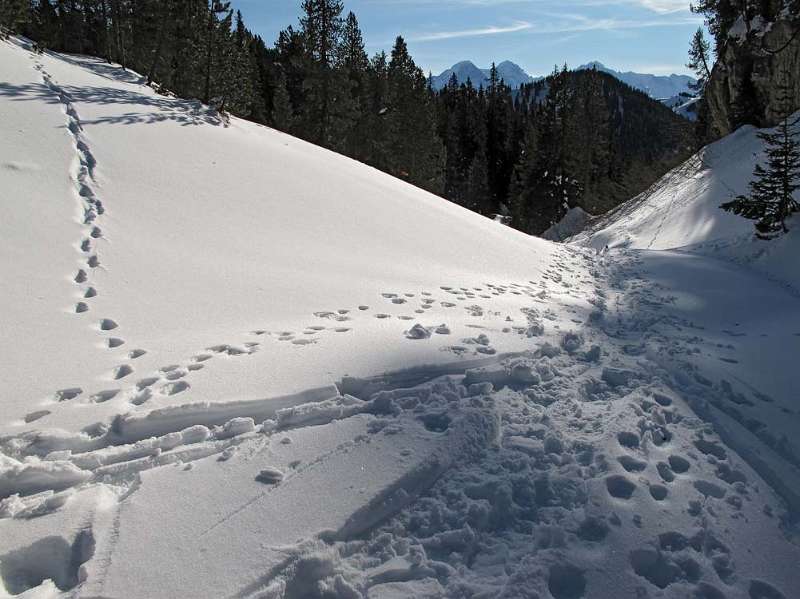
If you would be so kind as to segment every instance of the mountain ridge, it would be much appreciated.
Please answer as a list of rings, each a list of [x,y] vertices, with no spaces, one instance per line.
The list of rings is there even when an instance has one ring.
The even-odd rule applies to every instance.
[[[629,85],[646,93],[655,99],[670,98],[689,91],[695,81],[691,76],[678,74],[658,75],[628,71],[618,71],[598,61],[591,61],[581,65],[573,70],[587,70],[593,68],[607,73]],[[475,87],[488,85],[490,68],[479,68],[471,61],[465,60],[456,63],[438,75],[432,75],[431,80],[433,88],[438,90],[445,87],[454,73],[459,83],[465,83],[469,79]],[[533,77],[513,61],[505,60],[495,65],[501,78],[513,89],[517,89],[520,85],[540,80],[543,76]]]

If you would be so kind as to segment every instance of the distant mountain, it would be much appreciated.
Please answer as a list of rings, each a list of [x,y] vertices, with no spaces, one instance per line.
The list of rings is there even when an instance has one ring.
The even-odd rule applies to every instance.
[[[489,82],[490,68],[481,69],[470,61],[463,61],[454,65],[437,76],[432,76],[432,85],[434,89],[438,90],[446,86],[454,73],[459,83],[464,83],[469,79],[476,88],[482,86],[487,87]],[[509,61],[505,61],[496,65],[499,77],[512,89],[516,89],[521,85],[535,80],[518,65]]]
[[[656,99],[672,98],[681,94],[691,92],[690,86],[696,82],[691,76],[673,74],[668,76],[662,76],[630,72],[620,72],[610,68],[597,61],[594,61],[581,66],[576,70],[589,70],[593,68],[607,73],[629,85],[646,93]]]
[[[696,81],[690,76],[673,74],[668,76],[662,76],[630,72],[620,72],[610,68],[597,61],[582,65],[575,70],[588,70],[594,68],[607,73],[634,88],[641,90],[656,99],[672,98],[690,92],[690,86]],[[464,83],[469,79],[476,88],[482,85],[487,87],[490,68],[481,69],[470,61],[463,61],[454,65],[437,76],[432,76],[432,84],[434,89],[441,89],[447,84],[454,73],[459,83]],[[534,78],[513,62],[504,61],[496,65],[500,77],[511,89],[517,89],[520,85],[533,82],[543,77]]]

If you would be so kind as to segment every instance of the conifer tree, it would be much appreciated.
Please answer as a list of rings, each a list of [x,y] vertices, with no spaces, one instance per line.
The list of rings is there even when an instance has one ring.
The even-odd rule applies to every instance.
[[[334,104],[339,96],[337,74],[334,70],[341,38],[343,5],[341,0],[303,0],[302,7],[304,14],[300,19],[307,55],[312,67],[307,83],[309,93],[306,102],[306,128],[310,132],[312,141],[327,147],[331,140],[331,121],[335,113]]]
[[[709,65],[710,61],[710,44],[705,38],[702,28],[699,26],[692,39],[689,52],[689,61],[686,66],[690,68],[695,72],[696,78],[696,83],[695,87],[696,91],[703,91],[711,76]]]
[[[755,165],[752,180],[749,185],[749,192],[721,205],[722,209],[755,221],[756,235],[764,239],[770,239],[788,231],[786,220],[791,214],[800,210],[800,204],[794,197],[794,193],[800,186],[800,116],[792,117],[791,92],[788,73],[784,72],[778,98],[784,115],[776,130],[759,132],[758,136],[765,144],[766,163]]]
[[[279,130],[289,133],[292,129],[294,117],[290,99],[286,86],[286,78],[281,69],[276,77],[275,86],[273,93],[272,108],[272,125]]]

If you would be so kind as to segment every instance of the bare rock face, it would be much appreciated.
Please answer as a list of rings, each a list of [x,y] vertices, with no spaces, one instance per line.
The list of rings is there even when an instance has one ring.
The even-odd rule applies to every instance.
[[[772,22],[766,22],[757,17],[748,23],[740,22],[733,27],[713,69],[705,94],[708,110],[708,124],[710,136],[717,137],[726,135],[742,123],[750,123],[760,127],[773,126],[783,117],[778,100],[779,88],[785,72],[788,76],[794,110],[800,109],[800,17],[796,15],[786,15]]]

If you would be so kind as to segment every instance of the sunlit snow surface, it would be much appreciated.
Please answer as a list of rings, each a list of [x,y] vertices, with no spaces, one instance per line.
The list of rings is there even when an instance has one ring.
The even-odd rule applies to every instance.
[[[92,58],[30,53],[22,41],[0,42],[0,238],[3,350],[0,356],[0,584],[8,595],[104,597],[554,597],[791,598],[799,586],[793,518],[800,508],[793,357],[800,353],[800,304],[796,296],[746,268],[695,254],[614,248],[607,252],[530,238],[369,168],[265,127],[219,116],[201,105],[156,94],[135,75]],[[683,246],[713,239],[716,212],[711,220]]]

